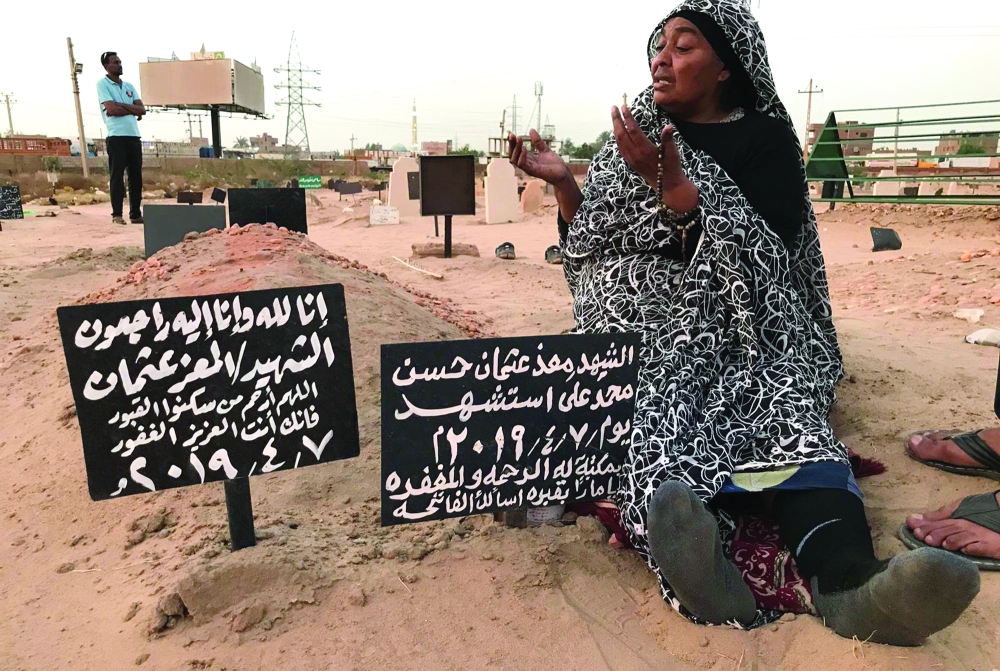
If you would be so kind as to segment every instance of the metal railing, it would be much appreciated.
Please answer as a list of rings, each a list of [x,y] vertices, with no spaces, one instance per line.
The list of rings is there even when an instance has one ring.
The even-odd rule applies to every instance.
[[[840,202],[948,205],[1000,205],[1000,100],[839,110],[830,113],[810,149],[806,163],[807,180],[822,183],[821,196],[812,200],[836,204]],[[860,120],[846,122],[849,115]]]

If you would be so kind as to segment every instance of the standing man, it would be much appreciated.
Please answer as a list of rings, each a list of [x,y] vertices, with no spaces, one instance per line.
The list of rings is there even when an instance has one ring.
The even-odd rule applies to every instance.
[[[138,121],[147,112],[134,87],[121,79],[123,69],[121,60],[115,52],[106,52],[101,55],[101,62],[108,75],[99,81],[97,87],[101,110],[107,129],[107,151],[109,159],[110,189],[113,223],[125,224],[123,217],[123,203],[125,192],[123,177],[127,170],[130,211],[130,222],[143,223],[140,207],[142,188],[142,149]]]

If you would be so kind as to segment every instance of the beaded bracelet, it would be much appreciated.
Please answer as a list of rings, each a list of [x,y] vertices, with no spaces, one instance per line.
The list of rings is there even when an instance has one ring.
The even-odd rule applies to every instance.
[[[683,213],[678,213],[669,208],[663,201],[663,166],[665,155],[665,146],[660,146],[659,151],[659,159],[657,169],[657,212],[661,220],[667,220],[681,235],[682,262],[687,263],[687,232],[697,224],[700,218],[700,207],[696,206],[690,211]]]

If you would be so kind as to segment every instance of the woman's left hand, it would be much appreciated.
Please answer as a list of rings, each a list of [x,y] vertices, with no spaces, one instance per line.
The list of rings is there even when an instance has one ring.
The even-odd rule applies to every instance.
[[[612,108],[612,119],[615,138],[623,158],[631,169],[643,177],[652,188],[658,188],[658,174],[659,150],[655,144],[649,140],[636,122],[627,106],[623,105],[620,111],[617,106]],[[668,125],[662,130],[661,141],[664,148],[662,193],[660,197],[667,206],[679,212],[686,212],[697,206],[698,189],[685,175],[679,153],[673,138],[674,126]]]

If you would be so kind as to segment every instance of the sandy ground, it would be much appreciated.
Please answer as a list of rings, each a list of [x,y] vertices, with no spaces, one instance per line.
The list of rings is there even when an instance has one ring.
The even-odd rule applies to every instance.
[[[984,574],[982,594],[958,623],[915,650],[842,640],[805,615],[753,632],[697,627],[677,616],[658,598],[652,576],[632,553],[611,548],[600,526],[586,518],[571,526],[508,530],[483,517],[386,529],[378,527],[378,345],[387,342],[451,339],[474,334],[519,335],[562,332],[571,326],[570,302],[560,268],[544,264],[543,250],[555,241],[554,204],[514,224],[486,226],[480,216],[456,219],[455,241],[478,245],[483,257],[415,260],[440,280],[405,267],[392,258],[410,259],[410,244],[433,240],[433,221],[416,219],[397,226],[366,227],[368,198],[338,202],[336,194],[321,191],[309,206],[310,242],[264,229],[209,236],[163,251],[156,270],[140,264],[142,226],[112,227],[107,204],[57,210],[59,216],[4,223],[0,239],[0,369],[5,389],[0,436],[0,549],[0,669],[367,669],[791,669],[961,669],[989,671],[1000,666],[1000,575]],[[358,459],[253,479],[259,545],[237,553],[229,553],[221,484],[95,503],[87,497],[80,438],[54,317],[57,305],[324,282],[343,282],[347,290],[363,448]],[[1000,211],[857,208],[822,214],[820,225],[830,271],[834,307],[849,374],[833,419],[839,435],[853,450],[885,461],[888,473],[863,481],[878,551],[886,557],[903,549],[893,533],[905,514],[990,488],[990,481],[951,476],[919,466],[902,455],[902,438],[921,427],[976,427],[996,420],[990,411],[998,352],[962,344],[962,337],[982,325],[1000,326],[1000,267]],[[905,242],[901,252],[871,253],[870,225],[893,226]],[[976,327],[951,315],[959,308],[983,308],[984,316]],[[492,250],[503,241],[515,243],[518,260],[499,261]]]

